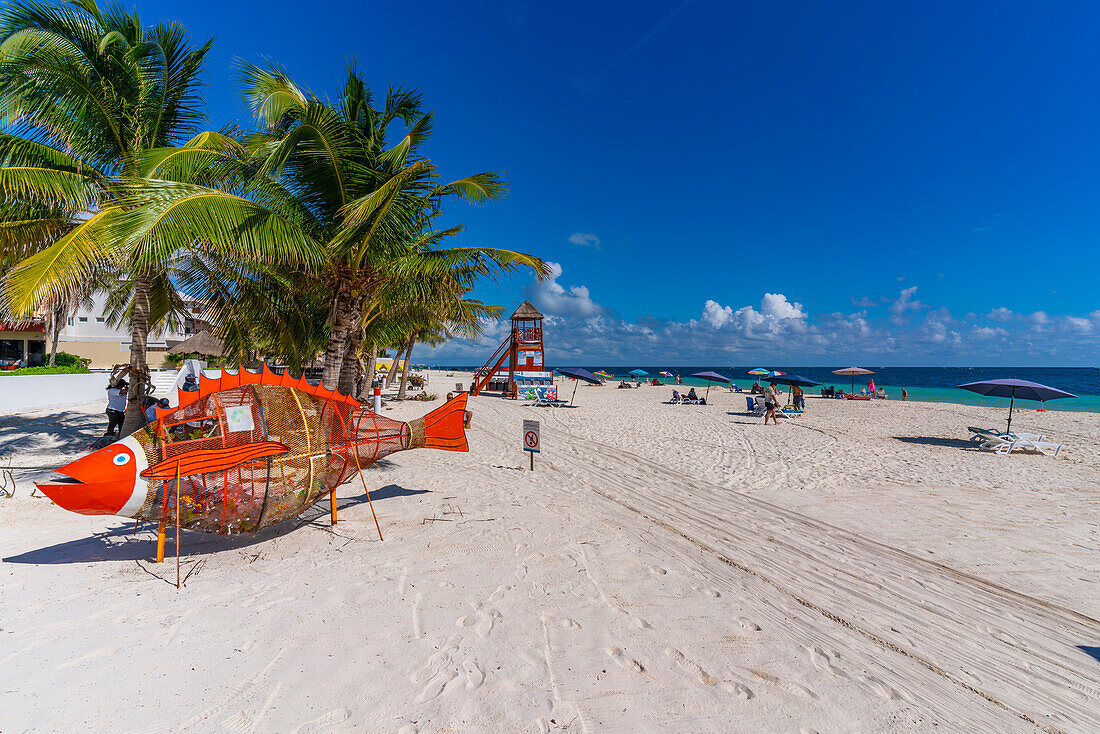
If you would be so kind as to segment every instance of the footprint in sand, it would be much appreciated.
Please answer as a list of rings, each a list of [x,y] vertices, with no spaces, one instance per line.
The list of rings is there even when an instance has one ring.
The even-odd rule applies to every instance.
[[[449,644],[430,656],[425,665],[418,669],[410,675],[410,681],[415,684],[419,684],[428,680],[434,675],[446,664],[450,661],[451,653],[457,651],[457,646]]]
[[[508,585],[501,585],[490,595],[489,600],[491,602],[496,602],[500,600],[512,587]]]
[[[666,570],[658,566],[650,566],[648,569],[650,573],[657,575],[663,575],[668,574]]]
[[[752,690],[746,686],[740,683],[734,683],[726,682],[722,684],[722,688],[728,692],[735,694],[744,700],[749,700],[753,698],[754,694]]]
[[[572,619],[568,618],[552,618],[550,621],[557,626],[566,629],[581,629],[581,624]]]
[[[900,698],[900,694],[894,689],[879,679],[865,674],[857,676],[857,680],[870,689],[873,693],[881,698],[889,700],[894,700]]]
[[[632,622],[635,627],[642,629],[652,629],[652,625],[645,620],[641,618],[633,618]]]
[[[717,598],[721,596],[720,592],[716,589],[697,586],[691,586],[692,590],[705,594],[712,597]]]
[[[752,631],[760,631],[761,627],[757,624],[743,617],[737,617],[736,620],[740,625],[744,629]]]
[[[485,675],[479,666],[476,660],[471,659],[464,662],[462,666],[466,674],[466,680],[465,687],[467,691],[474,691],[481,687],[485,679]]]
[[[670,647],[665,649],[665,655],[678,665],[684,671],[698,679],[703,684],[709,686],[713,686],[718,682],[715,678],[701,668],[699,665],[685,657],[679,650]]]
[[[838,667],[834,662],[835,652],[832,657],[820,647],[815,645],[814,647],[808,648],[812,663],[819,669],[840,676],[838,677],[847,678],[848,674]]]
[[[336,709],[321,716],[302,723],[298,727],[293,730],[293,734],[314,734],[321,731],[325,727],[345,721],[350,717],[351,713],[348,709]]]
[[[624,669],[640,673],[644,672],[644,668],[641,663],[627,656],[621,648],[607,648],[606,652],[611,657],[614,662]]]
[[[415,700],[421,704],[439,696],[447,685],[459,675],[456,671],[448,667],[437,672],[435,676],[430,679]]]

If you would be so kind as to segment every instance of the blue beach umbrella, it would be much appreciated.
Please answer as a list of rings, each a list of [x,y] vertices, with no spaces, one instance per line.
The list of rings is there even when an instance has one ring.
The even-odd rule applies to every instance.
[[[1044,402],[1048,400],[1066,398],[1076,398],[1074,394],[1034,382],[1012,378],[1004,378],[967,383],[956,387],[975,392],[981,395],[1010,398],[1010,407],[1006,432],[1011,432],[1011,421],[1015,398]]]
[[[639,368],[637,369],[631,370],[628,374],[634,377],[644,377],[649,375],[649,373]]]
[[[564,376],[572,378],[578,381],[582,380],[592,384],[598,385],[602,384],[601,380],[592,373],[582,368],[558,368],[558,372]],[[570,400],[570,405],[572,405],[578,383],[575,383],[574,390]]]

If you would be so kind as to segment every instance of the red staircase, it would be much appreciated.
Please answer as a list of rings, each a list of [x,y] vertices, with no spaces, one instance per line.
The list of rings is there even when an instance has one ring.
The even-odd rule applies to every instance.
[[[476,396],[487,387],[490,381],[512,352],[512,344],[513,336],[509,335],[483,367],[475,371],[473,381],[470,390],[471,395]]]

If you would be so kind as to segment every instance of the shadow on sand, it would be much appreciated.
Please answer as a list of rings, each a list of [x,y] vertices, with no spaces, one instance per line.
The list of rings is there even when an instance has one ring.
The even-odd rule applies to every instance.
[[[92,414],[72,411],[65,411],[50,414],[33,416],[19,415],[0,416],[0,435],[6,436],[1,452],[16,458],[15,463],[20,463],[17,455],[37,450],[44,446],[50,446],[53,451],[81,453],[89,449],[95,441],[103,436],[107,425],[106,416],[101,412]]]
[[[967,439],[959,438],[949,438],[918,436],[894,436],[893,439],[906,443],[920,445],[949,447],[976,451],[980,450],[977,443]]]
[[[137,533],[129,520],[123,525],[89,537],[53,545],[0,559],[4,563],[37,564],[66,564],[108,561],[138,561],[151,559],[156,553],[156,524],[141,522]],[[181,530],[181,551],[188,556],[207,555],[244,548],[280,537],[307,525],[328,528],[329,505],[326,499],[315,504],[298,516],[288,521],[250,534],[229,536]],[[424,494],[429,490],[412,490],[392,484],[371,491],[371,501],[377,502],[396,497]],[[337,500],[338,513],[367,503],[366,495]],[[168,532],[167,555],[173,554],[174,529]]]

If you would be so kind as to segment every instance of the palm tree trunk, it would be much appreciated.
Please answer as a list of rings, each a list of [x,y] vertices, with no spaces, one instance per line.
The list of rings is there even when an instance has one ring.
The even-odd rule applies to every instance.
[[[135,276],[131,330],[129,384],[127,404],[124,422],[120,435],[127,436],[146,425],[144,399],[148,391],[149,377],[146,358],[150,309],[150,287],[151,279],[148,274],[143,273]]]
[[[328,342],[326,347],[324,363],[322,373],[322,384],[327,389],[337,389],[340,383],[342,365],[347,349],[346,342],[352,325],[355,319],[355,310],[354,305],[345,285],[341,283],[336,289],[334,308],[333,321]]]
[[[405,399],[406,392],[410,368],[411,353],[416,341],[412,336],[407,343],[407,348],[405,351],[405,363],[397,399],[401,400]]]
[[[364,382],[364,389],[372,387],[375,379],[377,369],[378,349],[377,344],[372,344]]]
[[[53,346],[49,357],[48,366],[55,367],[57,336],[57,307],[56,303],[50,303],[47,324],[47,332],[50,336]]]
[[[53,368],[56,364],[56,357],[58,349],[59,335],[61,326],[60,322],[66,318],[66,312],[63,311],[54,313],[54,319],[50,357],[49,360],[49,366]]]
[[[345,349],[340,367],[337,389],[340,393],[351,396],[354,392],[356,371],[357,371],[359,346],[360,340],[358,334],[348,333],[345,342]]]

